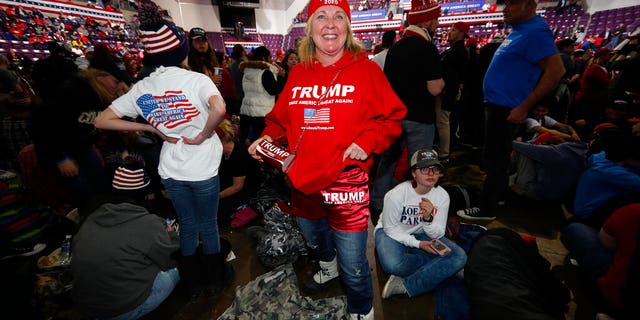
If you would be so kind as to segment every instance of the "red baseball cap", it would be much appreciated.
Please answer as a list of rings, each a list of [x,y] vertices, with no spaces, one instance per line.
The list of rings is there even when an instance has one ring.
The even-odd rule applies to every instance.
[[[351,21],[350,6],[348,1],[346,0],[311,0],[309,4],[308,11],[308,17],[311,17],[319,7],[326,5],[330,5],[337,6],[344,10],[346,13],[348,17],[349,21]]]
[[[560,137],[556,135],[552,134],[548,132],[544,132],[536,137],[533,142],[537,145],[543,144],[547,144],[550,141],[557,140],[555,139],[560,139]]]

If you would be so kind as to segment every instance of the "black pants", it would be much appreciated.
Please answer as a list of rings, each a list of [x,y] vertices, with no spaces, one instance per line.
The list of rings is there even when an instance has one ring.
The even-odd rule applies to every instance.
[[[241,121],[240,126],[241,144],[248,139],[253,142],[260,137],[265,127],[265,117],[253,117],[245,115],[241,115],[240,118]]]
[[[483,169],[486,175],[480,201],[480,208],[483,215],[495,215],[495,210],[498,202],[503,196],[508,184],[509,169],[510,163],[510,154],[512,150],[512,143],[518,126],[506,120],[512,109],[510,108],[489,103],[485,103],[485,137],[483,155]]]

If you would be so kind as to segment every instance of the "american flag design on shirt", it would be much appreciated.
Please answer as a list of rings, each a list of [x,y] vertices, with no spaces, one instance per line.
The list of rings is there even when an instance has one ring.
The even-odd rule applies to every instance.
[[[200,111],[196,108],[191,103],[186,97],[180,89],[173,91],[165,91],[164,95],[156,96],[149,94],[145,94],[138,98],[136,102],[141,109],[144,117],[149,123],[155,127],[163,126],[168,129],[172,129],[190,121],[194,118],[200,115]]]
[[[325,124],[330,122],[330,108],[322,108],[318,109],[312,108],[304,108],[304,124]]]

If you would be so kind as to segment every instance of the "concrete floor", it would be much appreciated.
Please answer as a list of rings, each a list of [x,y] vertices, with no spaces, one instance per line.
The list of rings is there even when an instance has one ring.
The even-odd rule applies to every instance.
[[[572,303],[565,319],[594,319],[593,304],[590,297],[582,287],[576,268],[564,262],[567,251],[559,239],[566,218],[559,204],[538,203],[527,200],[511,192],[506,195],[505,205],[501,206],[496,213],[498,219],[487,224],[487,228],[506,227],[521,233],[536,236],[539,250],[573,291],[576,303]],[[216,319],[231,305],[236,287],[244,285],[268,271],[261,263],[255,253],[255,242],[245,234],[245,228],[233,229],[228,228],[221,228],[221,235],[230,241],[237,258],[232,261],[235,273],[228,288],[219,296],[206,298],[195,304],[188,304],[184,288],[180,285],[162,305],[144,318],[148,320],[184,320]],[[381,300],[381,291],[388,277],[380,268],[374,254],[373,238],[370,234],[368,249],[368,254],[373,277],[375,318],[397,320],[434,319],[435,306],[433,292],[412,298],[396,296],[386,300]],[[28,307],[10,301],[19,301],[17,293],[28,295],[29,289],[18,283],[27,283],[34,272],[36,258],[0,262],[0,271],[8,290],[3,290],[2,301],[12,303],[9,314],[21,314]],[[448,165],[442,182],[457,183],[468,185],[470,190],[478,192],[482,186],[483,174],[474,163],[479,163],[479,151],[457,150],[453,155],[452,164]],[[50,319],[82,319],[69,302],[62,302]],[[314,272],[312,260],[303,257],[293,264],[299,281],[308,277]],[[310,297],[314,299],[342,295],[345,293],[337,282],[324,291]],[[33,318],[16,317],[20,319],[37,319]]]
[[[222,231],[223,236],[232,243],[234,252],[237,257],[232,263],[235,270],[235,275],[229,287],[218,297],[205,299],[197,304],[186,305],[186,299],[180,288],[158,309],[144,318],[161,320],[166,319],[216,319],[231,305],[236,287],[244,285],[267,271],[260,262],[255,253],[255,244],[245,233],[245,228],[235,230],[227,229]],[[568,270],[564,263],[567,251],[559,239],[561,229],[566,220],[560,204],[536,203],[522,198],[510,192],[506,197],[506,202],[497,213],[498,219],[484,225],[489,228],[506,227],[521,233],[536,236],[540,253],[562,272],[575,275],[575,270]],[[435,306],[433,293],[411,298],[400,296],[385,300],[381,300],[381,291],[388,277],[380,268],[375,258],[370,225],[370,233],[368,249],[368,255],[373,276],[375,319],[407,320],[412,319],[434,319]],[[483,174],[474,163],[478,154],[468,150],[459,150],[453,156],[455,160],[448,166],[443,179],[450,182],[463,183],[478,191],[482,184]],[[313,273],[311,263],[305,258],[301,258],[294,265],[299,281]],[[345,294],[338,282],[311,298],[321,298]],[[576,316],[576,304],[572,302],[565,319],[593,319],[592,310],[588,310],[581,316]],[[584,299],[589,298],[584,295],[576,295]]]

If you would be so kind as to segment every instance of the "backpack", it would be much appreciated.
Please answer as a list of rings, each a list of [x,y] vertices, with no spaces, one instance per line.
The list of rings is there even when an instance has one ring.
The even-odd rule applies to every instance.
[[[451,216],[455,216],[457,210],[463,210],[472,206],[472,198],[470,193],[466,187],[458,184],[454,184],[452,185],[442,185],[449,195],[450,199],[450,203],[448,215]]]
[[[264,217],[265,226],[264,227],[264,234],[258,242],[256,248],[256,252],[262,263],[268,268],[272,268],[283,263],[295,261],[299,255],[307,255],[307,251],[306,242],[295,220],[295,217],[286,212],[289,208],[284,202],[278,202],[265,212]]]
[[[527,242],[520,235],[513,231],[505,228],[490,229],[482,236],[476,240],[470,250],[464,272],[467,288],[472,319],[563,319],[570,299],[570,292],[564,284],[554,276],[550,268],[550,263],[539,253],[536,242]]]

